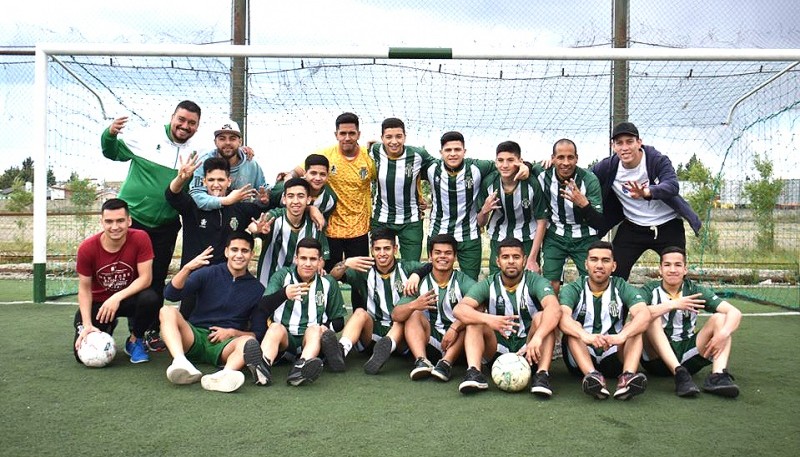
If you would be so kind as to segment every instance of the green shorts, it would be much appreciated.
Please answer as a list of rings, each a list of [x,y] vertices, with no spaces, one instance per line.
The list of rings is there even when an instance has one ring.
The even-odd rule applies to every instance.
[[[586,275],[585,263],[588,252],[588,247],[594,242],[598,240],[598,236],[591,236],[574,239],[556,235],[548,231],[545,235],[542,250],[542,276],[551,281],[557,281],[562,279],[562,275],[565,262],[568,257],[572,259],[580,275]]]
[[[233,337],[221,342],[213,343],[209,340],[210,329],[196,327],[189,323],[194,339],[193,343],[186,353],[186,357],[193,362],[202,362],[218,366],[220,357],[224,349],[233,339]]]
[[[496,263],[499,241],[494,240],[490,240],[489,272],[489,275],[499,272],[499,268]],[[526,265],[527,263],[527,258],[530,254],[532,247],[532,240],[527,241],[523,241],[523,246]]]
[[[372,221],[371,228],[387,228],[395,232],[398,240],[400,257],[404,260],[411,261],[420,261],[422,252],[423,230],[423,220],[406,224],[389,224]]]
[[[391,328],[391,326],[385,326],[379,321],[373,319],[372,340],[376,342],[382,338],[386,336]]]
[[[465,240],[458,243],[457,257],[459,268],[459,270],[476,281],[477,281],[480,271],[482,256],[482,238],[478,238],[473,240]]]
[[[607,350],[598,349],[587,345],[588,353],[595,369],[608,378],[613,378],[619,376],[623,370],[622,362],[618,355],[618,346],[612,346]],[[569,349],[567,336],[563,334],[561,343],[563,359],[569,372],[575,376],[582,377],[583,375]]]
[[[497,354],[511,353],[515,353],[527,344],[527,337],[521,337],[515,334],[512,334],[507,337],[502,333],[495,331],[495,335],[497,340]]]
[[[712,361],[700,355],[696,347],[696,334],[689,339],[678,341],[669,341],[671,347],[679,362],[692,374],[696,374],[704,367],[712,364]],[[657,376],[672,376],[671,370],[664,364],[663,360],[644,351],[642,352],[642,366],[650,373]]]

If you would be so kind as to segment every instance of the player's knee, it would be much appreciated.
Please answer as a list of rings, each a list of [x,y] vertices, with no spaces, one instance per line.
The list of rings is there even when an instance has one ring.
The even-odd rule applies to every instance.
[[[179,312],[177,308],[172,306],[165,306],[160,309],[159,314],[159,320],[163,323],[166,319],[166,321],[171,320],[175,320]]]

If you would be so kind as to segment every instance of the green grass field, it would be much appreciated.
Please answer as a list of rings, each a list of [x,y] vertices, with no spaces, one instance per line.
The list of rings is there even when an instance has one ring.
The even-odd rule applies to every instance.
[[[704,395],[692,400],[674,397],[672,379],[651,378],[647,393],[628,402],[596,401],[581,393],[578,379],[568,375],[561,360],[552,368],[555,397],[543,402],[526,393],[507,394],[492,387],[489,392],[466,398],[456,390],[465,368],[456,368],[453,380],[446,384],[431,381],[411,382],[408,378],[412,360],[394,356],[378,376],[366,376],[360,368],[367,358],[357,353],[348,357],[348,370],[341,374],[324,373],[315,384],[295,389],[283,383],[289,367],[280,366],[275,369],[276,384],[266,388],[248,384],[234,394],[207,393],[199,385],[173,386],[164,375],[171,358],[165,353],[153,355],[151,363],[132,366],[121,350],[111,367],[90,370],[75,362],[71,350],[71,320],[74,304],[0,304],[1,345],[0,397],[3,402],[1,455],[136,455],[140,456],[225,455],[377,455],[381,456],[432,455],[631,455],[666,456],[709,453],[739,456],[795,456],[800,448],[800,425],[795,416],[800,405],[800,376],[796,346],[800,338],[800,316],[745,317],[735,337],[731,368],[743,393],[736,401]],[[0,301],[24,300],[27,296],[13,293],[15,286],[27,292],[30,282],[0,282]],[[735,302],[746,312],[780,312],[779,308]],[[116,336],[118,344],[124,340],[124,323]],[[695,377],[699,384],[707,372],[707,368]],[[214,368],[199,366],[206,374]]]

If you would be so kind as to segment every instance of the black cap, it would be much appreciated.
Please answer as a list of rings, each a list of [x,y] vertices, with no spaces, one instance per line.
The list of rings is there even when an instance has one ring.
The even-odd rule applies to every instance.
[[[639,132],[637,128],[633,123],[627,122],[622,122],[615,126],[612,132],[611,138],[612,140],[618,136],[625,134],[634,136],[638,138],[639,136]]]

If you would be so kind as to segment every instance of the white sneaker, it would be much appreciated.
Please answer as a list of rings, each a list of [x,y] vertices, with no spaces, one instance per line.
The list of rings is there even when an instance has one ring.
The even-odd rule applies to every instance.
[[[245,383],[245,376],[241,371],[227,370],[224,369],[212,374],[203,376],[201,380],[201,385],[205,390],[223,392],[232,392],[240,388]]]
[[[202,374],[192,363],[185,359],[181,361],[174,360],[172,364],[166,369],[166,375],[170,382],[174,384],[180,384],[182,385],[195,383],[199,381],[202,376]]]

